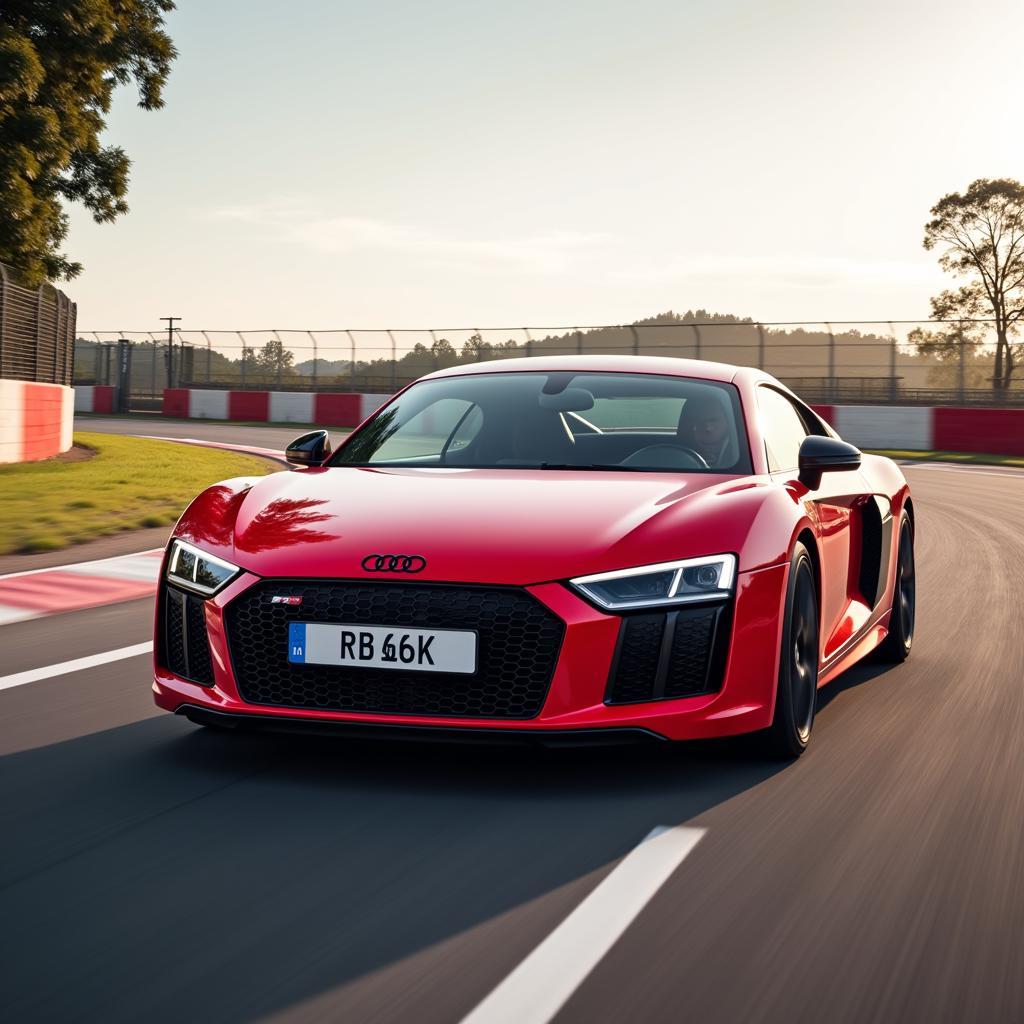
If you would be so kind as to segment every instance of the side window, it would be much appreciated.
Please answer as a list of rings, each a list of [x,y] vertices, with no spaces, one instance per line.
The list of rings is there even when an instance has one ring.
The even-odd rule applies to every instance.
[[[780,392],[763,386],[758,388],[758,405],[770,472],[797,469],[799,458],[799,448],[808,432],[795,406]]]

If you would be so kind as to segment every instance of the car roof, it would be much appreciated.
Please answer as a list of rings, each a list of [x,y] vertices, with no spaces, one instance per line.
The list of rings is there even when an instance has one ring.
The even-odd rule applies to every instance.
[[[759,371],[727,364],[697,359],[635,355],[584,355],[544,356],[489,360],[485,362],[458,365],[426,374],[424,379],[486,373],[521,372],[555,372],[559,371],[639,373],[686,377],[722,382],[733,382],[738,375],[751,375],[759,379],[772,380],[770,376]]]

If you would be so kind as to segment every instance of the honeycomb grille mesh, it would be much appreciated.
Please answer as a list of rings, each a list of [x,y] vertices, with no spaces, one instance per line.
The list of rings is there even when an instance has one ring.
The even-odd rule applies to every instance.
[[[624,615],[620,629],[619,644],[609,683],[606,701],[613,704],[641,703],[653,700],[680,698],[714,691],[720,686],[727,640],[728,612],[722,606],[685,608],[656,614]],[[671,631],[670,643],[666,644],[666,631]]]
[[[673,698],[698,694],[707,691],[714,632],[720,609],[710,608],[692,614],[677,616],[664,691],[665,698]]]
[[[317,710],[416,715],[440,717],[529,718],[539,715],[550,684],[565,630],[564,623],[524,591],[513,588],[483,588],[446,585],[267,580],[252,586],[225,608],[229,644],[240,695],[247,703]],[[478,631],[478,671],[473,675],[289,663],[287,659],[288,625],[292,622],[331,622],[416,628],[461,629]],[[273,596],[301,596],[301,606],[270,602]]]
[[[187,670],[184,623],[182,611],[185,594],[166,586],[164,599],[165,635],[165,660],[168,668],[177,675],[186,676]]]
[[[651,699],[659,662],[666,617],[664,614],[628,616],[624,619],[621,628],[620,650],[613,690],[613,701],[621,703],[641,702]]]

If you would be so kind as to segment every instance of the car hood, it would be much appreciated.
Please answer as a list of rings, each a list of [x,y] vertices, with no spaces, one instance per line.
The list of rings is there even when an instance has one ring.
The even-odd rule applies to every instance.
[[[762,486],[755,480],[707,474],[341,467],[276,473],[257,480],[229,481],[206,490],[183,516],[176,533],[262,576],[365,578],[364,559],[371,554],[419,555],[427,562],[415,579],[523,585],[682,557],[740,550],[736,527],[748,517],[723,516],[730,495]],[[413,578],[402,574],[382,573],[376,578]]]

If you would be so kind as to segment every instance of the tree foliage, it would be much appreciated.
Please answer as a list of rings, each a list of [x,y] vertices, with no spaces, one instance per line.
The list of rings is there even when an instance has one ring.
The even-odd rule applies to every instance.
[[[279,338],[272,338],[265,343],[257,353],[255,358],[256,366],[269,378],[280,380],[285,377],[294,377],[294,353],[290,350],[285,348]]]
[[[944,197],[930,210],[933,218],[925,227],[924,248],[938,251],[941,268],[966,282],[957,288],[947,290],[930,300],[934,320],[967,321],[983,318],[992,320],[996,339],[992,385],[997,391],[1010,388],[1013,371],[1022,359],[1021,349],[1012,342],[1024,313],[1024,185],[1012,179],[978,179],[963,193],[952,193]],[[975,325],[957,323],[916,339],[934,354],[957,351],[966,330],[969,342],[980,343],[981,332]]]
[[[116,87],[135,83],[141,108],[149,110],[162,107],[162,91],[176,52],[163,27],[164,15],[175,8],[172,0],[2,0],[0,7],[0,260],[12,266],[26,285],[34,286],[47,279],[75,277],[82,267],[60,251],[69,227],[63,201],[81,202],[98,222],[108,222],[125,213],[130,161],[121,147],[101,145],[100,138]]]

